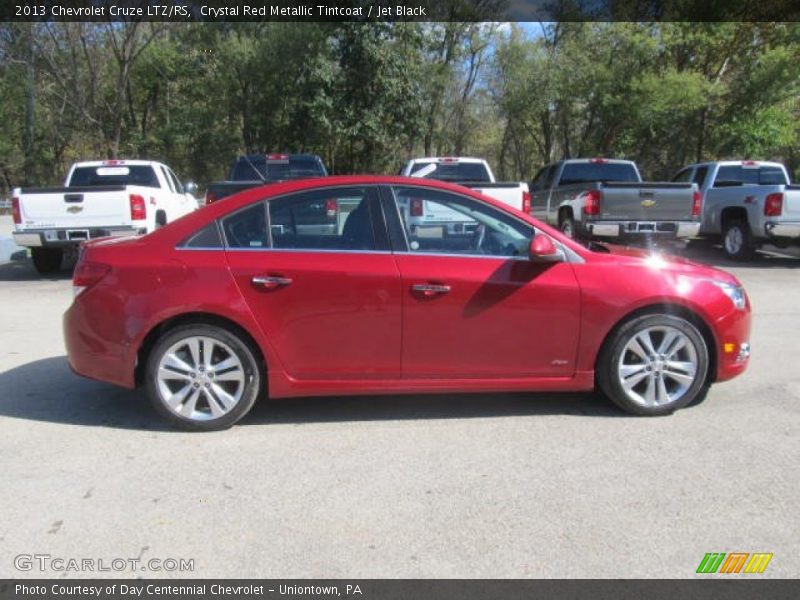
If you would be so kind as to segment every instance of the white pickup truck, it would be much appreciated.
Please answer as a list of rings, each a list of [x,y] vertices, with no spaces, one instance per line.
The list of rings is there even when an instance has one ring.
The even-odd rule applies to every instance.
[[[198,208],[197,199],[191,195],[194,184],[182,185],[171,169],[162,163],[142,160],[108,160],[75,163],[70,169],[63,188],[18,188],[13,191],[12,210],[15,225],[14,240],[17,245],[30,248],[35,269],[43,274],[59,271],[65,253],[74,252],[81,242],[98,237],[139,235],[145,234]]]
[[[531,197],[526,182],[497,183],[489,164],[484,159],[465,157],[428,157],[409,160],[401,169],[398,175],[411,177],[436,179],[464,186],[500,201],[518,210],[529,213],[531,206]],[[407,213],[405,217],[411,226],[428,227],[435,225],[444,225],[449,235],[472,234],[477,222],[459,212],[433,202],[412,199],[406,205],[401,203]]]

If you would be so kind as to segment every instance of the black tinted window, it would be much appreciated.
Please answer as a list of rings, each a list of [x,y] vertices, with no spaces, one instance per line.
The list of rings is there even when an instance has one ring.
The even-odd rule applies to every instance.
[[[698,187],[702,186],[706,178],[708,171],[708,167],[699,167],[695,173],[694,177],[693,177],[692,181],[698,185]]]
[[[250,248],[254,249],[267,248],[269,243],[267,234],[266,215],[264,203],[259,203],[238,212],[228,217],[223,220],[223,228],[228,246],[234,248]]]
[[[719,167],[714,185],[718,186],[744,184],[765,185],[779,185],[788,183],[782,169],[776,166],[761,166],[728,165]]]
[[[105,165],[97,167],[79,167],[74,170],[68,186],[72,187],[88,187],[112,185],[133,185],[145,187],[160,188],[154,169],[150,166]]]
[[[684,169],[672,177],[672,182],[691,182],[692,169]]]
[[[531,190],[539,190],[545,188],[545,182],[547,178],[550,171],[550,166],[540,169],[531,184]]]
[[[376,246],[369,198],[372,192],[367,188],[334,188],[298,194],[268,202],[274,248],[338,250],[374,250]]]
[[[215,222],[197,232],[188,239],[182,246],[188,248],[220,248],[223,246],[217,223]]]
[[[318,160],[314,157],[309,156],[269,159],[265,156],[254,155],[239,158],[231,171],[230,180],[237,181],[255,181],[263,179],[267,181],[280,181],[325,176],[326,173]]]
[[[416,162],[412,168],[411,176],[423,169],[428,169],[432,164],[436,167],[424,177],[425,178],[457,182],[491,182],[489,174],[485,166],[480,163],[471,163],[461,162],[445,163],[433,161],[426,162]]]
[[[597,182],[638,182],[639,180],[637,173],[633,165],[629,163],[617,163],[588,162],[584,163],[567,163],[564,167],[560,181],[560,185],[567,185],[576,183]]]

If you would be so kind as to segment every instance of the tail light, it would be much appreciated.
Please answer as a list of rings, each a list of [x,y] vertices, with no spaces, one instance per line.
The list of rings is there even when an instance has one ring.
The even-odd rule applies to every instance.
[[[207,205],[217,201],[217,198],[215,194],[211,191],[207,191],[205,195],[205,204]]]
[[[602,158],[593,158],[589,160],[590,163],[597,164],[606,164],[608,161],[608,159]]]
[[[602,195],[600,191],[596,190],[591,190],[584,195],[583,213],[587,215],[599,215]]]
[[[12,197],[12,208],[13,222],[18,225],[22,223],[21,213],[19,199],[18,197]]]
[[[692,211],[691,213],[692,217],[701,217],[702,199],[702,194],[698,191],[694,191],[693,196],[693,200]]]
[[[335,217],[338,209],[338,201],[335,199],[329,199],[325,201],[325,206],[327,217]]]
[[[129,196],[130,206],[130,212],[131,220],[135,221],[139,220],[143,220],[147,218],[147,212],[145,199],[140,195],[136,194],[132,194]]]
[[[89,261],[80,260],[75,268],[73,276],[73,297],[76,297],[84,291],[97,283],[111,271],[110,265]]]
[[[415,217],[423,217],[423,203],[422,199],[416,198],[412,198],[410,201],[410,216]]]
[[[783,193],[773,193],[766,196],[764,207],[764,216],[775,217],[780,216],[782,212],[783,198]]]
[[[523,191],[522,202],[522,211],[528,214],[531,212],[531,208],[532,196],[530,191]]]

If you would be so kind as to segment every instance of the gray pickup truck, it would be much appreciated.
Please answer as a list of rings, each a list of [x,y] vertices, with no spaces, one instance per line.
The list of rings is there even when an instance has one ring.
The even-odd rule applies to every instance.
[[[698,185],[702,196],[702,216],[700,236],[721,239],[724,252],[730,258],[736,260],[749,260],[761,244],[770,243],[779,247],[800,244],[800,186],[791,184],[785,168],[781,163],[745,160],[700,163],[687,166],[673,177],[674,182],[692,182]]]
[[[577,239],[610,238],[627,242],[669,242],[696,236],[700,225],[700,193],[694,183],[643,183],[637,167],[633,161],[594,158],[563,160],[544,167],[536,175],[531,185],[532,216],[557,227],[563,232]]]

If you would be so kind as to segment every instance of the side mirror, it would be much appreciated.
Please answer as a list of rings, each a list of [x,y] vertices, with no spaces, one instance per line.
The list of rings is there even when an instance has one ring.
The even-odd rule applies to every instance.
[[[544,234],[537,234],[532,238],[529,248],[529,258],[531,262],[546,263],[560,262],[564,260],[564,255],[556,246],[550,237]]]
[[[192,181],[191,181],[184,183],[184,187],[185,193],[192,194],[192,195],[196,193],[198,188],[196,183]]]

